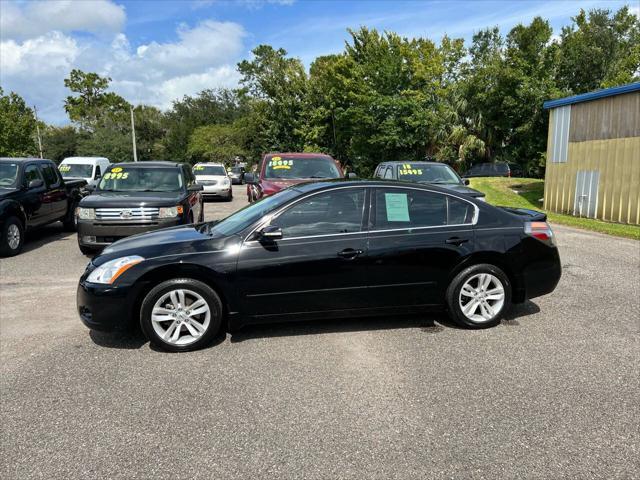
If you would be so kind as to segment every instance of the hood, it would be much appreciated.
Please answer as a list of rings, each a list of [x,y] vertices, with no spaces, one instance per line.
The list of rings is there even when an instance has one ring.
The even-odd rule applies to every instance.
[[[225,175],[196,175],[196,181],[205,180],[216,180],[220,181],[228,177]]]
[[[199,224],[183,225],[130,236],[117,241],[104,249],[100,255],[94,259],[93,263],[98,265],[115,258],[130,255],[139,255],[147,259],[167,255],[175,255],[205,251],[221,250],[225,248],[226,243],[236,237],[217,236],[210,234],[210,227],[217,222],[208,222]]]
[[[484,193],[464,185],[458,184],[437,184],[437,186],[454,192],[460,194],[466,195],[477,198],[478,197],[485,197]]]
[[[266,195],[270,195],[294,185],[308,182],[317,181],[323,179],[279,179],[275,180],[263,179],[260,181],[260,185],[263,191]]]
[[[81,200],[80,206],[92,208],[113,207],[149,206],[153,207],[174,206],[181,202],[184,196],[184,192],[111,192],[98,190]]]

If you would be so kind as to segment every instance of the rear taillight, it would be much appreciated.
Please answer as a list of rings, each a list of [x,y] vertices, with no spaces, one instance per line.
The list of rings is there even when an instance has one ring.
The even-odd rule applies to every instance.
[[[525,222],[525,233],[536,238],[537,239],[551,245],[555,245],[555,238],[553,232],[551,228],[547,222],[533,221],[535,222]]]

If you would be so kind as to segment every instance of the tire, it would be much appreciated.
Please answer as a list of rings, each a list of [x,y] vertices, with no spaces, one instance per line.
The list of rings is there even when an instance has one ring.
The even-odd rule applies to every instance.
[[[233,195],[231,192],[228,197],[225,200],[225,201],[230,202],[233,200]]]
[[[507,275],[499,268],[490,264],[478,264],[466,268],[453,279],[446,292],[446,299],[449,315],[454,322],[461,326],[471,328],[488,328],[498,325],[511,304],[512,287]]]
[[[12,216],[6,219],[2,226],[0,233],[0,256],[9,257],[14,256],[20,253],[24,244],[24,228],[22,223],[19,218]]]
[[[140,314],[140,324],[143,332],[153,345],[164,350],[175,352],[189,351],[199,349],[209,344],[220,330],[223,314],[222,302],[216,292],[203,282],[188,278],[178,278],[165,281],[153,288],[145,297],[142,303]],[[208,308],[208,312],[190,316],[185,313],[190,311],[182,307],[178,291],[182,291],[186,305],[205,302],[195,310]],[[168,317],[164,320],[152,320],[153,308],[161,308],[163,312],[174,312],[166,314],[156,314],[156,318]],[[191,332],[199,333],[196,338]],[[162,338],[165,334],[169,339]],[[177,331],[177,338],[174,340]]]
[[[63,226],[64,230],[69,232],[73,232],[77,231],[77,218],[75,214],[75,211],[78,205],[78,201],[74,201],[71,206],[66,218],[63,221]]]
[[[201,204],[201,209],[199,217],[199,223],[205,222],[204,221],[204,200]]]

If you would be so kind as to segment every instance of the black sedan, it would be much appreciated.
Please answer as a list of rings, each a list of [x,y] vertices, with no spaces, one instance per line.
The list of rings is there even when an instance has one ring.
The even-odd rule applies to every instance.
[[[445,307],[453,320],[464,327],[481,328],[496,325],[511,304],[552,292],[562,276],[558,251],[544,214],[535,211],[498,208],[439,187],[375,181],[330,181],[296,185],[253,204],[220,221],[165,229],[123,239],[106,248],[101,255],[93,259],[80,280],[77,295],[78,313],[88,328],[107,331],[125,329],[137,321],[153,344],[170,351],[192,350],[207,345],[221,328],[231,331],[249,323],[424,312],[435,307]]]

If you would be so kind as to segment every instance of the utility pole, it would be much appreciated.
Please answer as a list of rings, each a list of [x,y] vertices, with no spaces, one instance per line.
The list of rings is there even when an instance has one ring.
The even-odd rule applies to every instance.
[[[133,154],[134,162],[137,162],[137,156],[136,139],[135,128],[134,115],[133,106],[130,106],[131,121],[132,135]]]
[[[37,137],[38,141],[39,151],[40,157],[42,160],[43,156],[43,152],[41,138],[39,126],[39,122],[37,114],[37,108],[34,104],[34,114],[36,122]]]

